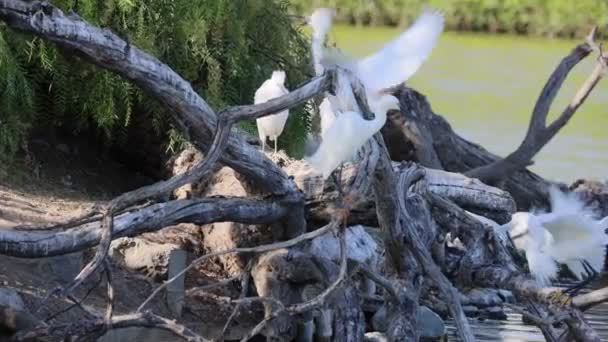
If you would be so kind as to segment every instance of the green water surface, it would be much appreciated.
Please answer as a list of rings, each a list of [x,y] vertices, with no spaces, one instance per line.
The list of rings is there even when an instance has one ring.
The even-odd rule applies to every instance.
[[[468,34],[447,32],[442,35],[430,58],[407,83],[414,88],[426,95],[434,111],[444,116],[462,136],[482,145],[493,153],[504,156],[517,147],[525,134],[533,106],[547,78],[563,57],[580,42],[576,41],[482,34]],[[549,179],[571,182],[579,178],[603,180],[608,179],[608,80],[602,80],[568,124],[537,156],[532,170]],[[400,29],[386,28],[358,28],[347,26],[335,26],[329,37],[342,49],[354,55],[363,56],[376,50],[399,33]],[[550,119],[559,114],[570,101],[578,88],[589,75],[595,64],[595,56],[590,56],[573,70],[558,95],[551,110]]]

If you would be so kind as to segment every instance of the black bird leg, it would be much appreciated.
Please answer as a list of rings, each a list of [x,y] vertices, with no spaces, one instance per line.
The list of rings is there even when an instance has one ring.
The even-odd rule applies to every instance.
[[[590,265],[588,261],[584,260],[581,263],[585,271],[586,275],[583,280],[573,286],[567,288],[564,292],[570,296],[574,296],[581,290],[590,283],[598,277],[599,273]]]

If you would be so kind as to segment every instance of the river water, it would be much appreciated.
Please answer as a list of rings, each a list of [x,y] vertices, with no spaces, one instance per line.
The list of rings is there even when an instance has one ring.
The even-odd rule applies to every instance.
[[[435,112],[443,115],[460,135],[480,144],[490,151],[503,156],[516,149],[525,134],[534,103],[547,78],[558,63],[579,42],[574,40],[556,40],[498,35],[448,33],[442,35],[430,58],[407,83],[414,88],[426,95]],[[604,80],[596,88],[568,124],[536,157],[532,170],[546,178],[570,183],[579,178],[608,179],[608,80]],[[339,47],[355,55],[364,55],[378,49],[386,42],[397,35],[400,31],[390,28],[357,28],[337,25],[330,36]],[[562,111],[594,67],[595,58],[590,56],[574,69],[559,92],[549,118],[555,117]]]
[[[478,143],[494,153],[504,156],[517,147],[525,134],[533,106],[547,78],[562,58],[577,45],[579,41],[476,34],[445,33],[441,37],[431,57],[407,83],[414,88],[426,95],[435,112],[444,116],[458,133],[468,139]],[[568,124],[536,157],[532,170],[547,178],[570,183],[579,178],[608,180],[608,80],[603,80]],[[470,320],[478,341],[536,342],[545,340],[539,330],[533,326],[523,325],[520,314],[508,312],[508,321]],[[386,28],[359,28],[338,26],[332,31],[331,38],[341,48],[354,55],[361,56],[376,50],[400,32],[396,29]],[[595,58],[589,57],[573,70],[558,95],[553,105],[550,118],[560,114],[594,67]],[[590,310],[586,316],[592,326],[608,341],[608,305],[604,304]],[[449,326],[450,340],[455,340],[454,327]]]

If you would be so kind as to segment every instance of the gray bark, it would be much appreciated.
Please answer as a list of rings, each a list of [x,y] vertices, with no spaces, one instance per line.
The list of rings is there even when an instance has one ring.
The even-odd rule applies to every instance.
[[[229,221],[253,224],[269,224],[278,220],[287,214],[287,209],[281,206],[280,202],[270,203],[262,201],[243,199],[209,198],[201,200],[179,200],[156,204],[117,216],[114,223],[113,238],[139,235],[146,232],[156,231],[170,225],[185,222],[200,224]],[[28,258],[46,257],[65,254],[86,249],[98,244],[101,237],[100,222],[96,221],[65,231],[23,231],[6,229],[0,230],[0,254]]]

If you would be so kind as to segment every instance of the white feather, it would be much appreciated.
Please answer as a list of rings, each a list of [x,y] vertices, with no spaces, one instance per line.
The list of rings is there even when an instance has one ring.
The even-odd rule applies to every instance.
[[[430,55],[444,26],[444,18],[442,13],[431,9],[426,9],[409,29],[383,47],[380,51],[358,61],[356,73],[368,89],[375,90],[390,87],[401,83],[410,78]]]
[[[531,273],[539,284],[541,286],[548,286],[553,278],[554,279],[558,272],[558,265],[551,256],[537,249],[528,249],[524,251],[528,262],[528,266]]]
[[[335,11],[327,8],[319,8],[313,12],[309,20],[313,30],[312,49],[316,75],[322,74],[326,65],[337,64],[354,72],[366,88],[370,102],[370,107],[373,107],[369,94],[379,90],[393,86],[405,81],[417,71],[421,65],[429,56],[443,28],[444,22],[443,14],[437,11],[426,9],[409,29],[387,44],[382,49],[371,55],[359,60],[355,60],[338,50],[328,47],[324,47],[326,37],[331,27]],[[350,88],[351,87],[336,86],[336,96],[328,96],[334,118],[342,112],[360,111]]]
[[[594,220],[592,211],[585,208],[584,203],[576,197],[575,193],[566,194],[552,187],[550,194],[552,213],[538,215],[541,224],[552,236],[552,243],[547,246],[548,253],[557,261],[565,264],[581,280],[586,274],[582,266],[581,261],[585,260],[598,272],[603,270],[605,255],[605,247],[608,243],[608,236],[605,232],[601,221]]]
[[[341,113],[327,130],[322,142],[318,149],[307,161],[318,171],[322,173],[323,179],[327,179],[330,175],[332,171],[345,161],[353,156],[356,152],[370,138],[383,126],[386,120],[386,112],[391,109],[398,109],[399,102],[398,99],[390,95],[383,95],[381,100],[374,102],[375,107],[371,107],[375,114],[374,120],[368,121],[363,118],[360,113],[353,111],[349,111]]]
[[[321,127],[321,136],[324,137],[326,133],[329,128],[333,123],[335,121],[336,117],[329,101],[326,97],[319,106],[320,121]]]
[[[328,33],[332,25],[334,14],[335,16],[335,9],[329,8],[317,8],[308,19],[308,24],[313,28],[312,37],[312,50],[315,73],[318,75],[322,74],[324,70],[321,60],[323,57],[324,44]]]
[[[284,85],[285,79],[285,71],[275,71],[270,79],[266,80],[258,89],[255,93],[254,100],[255,104],[263,103],[275,98],[288,94],[289,92]],[[256,122],[260,139],[265,142],[267,136],[274,141],[281,135],[288,117],[289,111],[285,109],[284,111],[257,119]]]
[[[581,280],[587,275],[581,262],[586,261],[598,272],[603,271],[606,245],[608,245],[608,235],[604,232],[605,227],[604,220],[600,221],[594,219],[591,211],[578,199],[574,193],[566,194],[555,188],[550,189],[551,212],[536,214],[520,212],[514,214],[509,224],[511,236],[517,248],[525,251],[532,275],[543,284],[556,277],[558,270],[555,262],[564,264]]]

